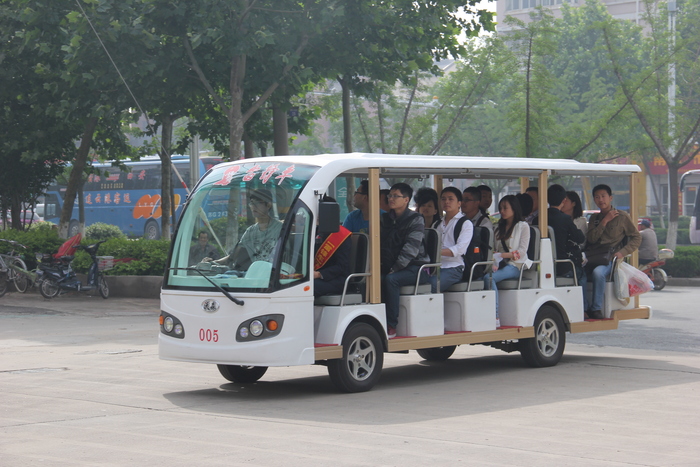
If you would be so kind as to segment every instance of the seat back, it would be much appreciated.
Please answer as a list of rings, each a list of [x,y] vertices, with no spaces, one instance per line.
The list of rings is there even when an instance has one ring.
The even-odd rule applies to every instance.
[[[555,285],[560,287],[578,285],[578,279],[576,275],[575,267],[573,261],[567,258],[557,258],[556,239],[553,227],[548,226],[548,234],[551,241],[552,255],[555,265],[554,272],[555,270]],[[566,270],[567,277],[561,276],[557,274],[558,264],[567,264]],[[571,271],[571,277],[567,276],[569,275],[567,271]]]
[[[314,303],[321,306],[337,306],[358,304],[363,302],[364,289],[362,286],[369,274],[368,270],[369,264],[369,248],[368,235],[357,232],[352,234],[350,239],[351,243],[350,268],[351,273],[345,281],[344,289],[342,295],[325,295],[315,298]]]
[[[428,268],[433,268],[432,274],[438,274],[438,287],[439,285],[439,269],[441,265],[441,259],[442,239],[440,233],[435,229],[427,227],[424,231],[424,243],[429,260],[429,263],[421,266],[414,285],[408,285],[400,287],[400,295],[406,295],[427,294],[431,293],[431,283],[418,285],[421,276],[421,272]]]

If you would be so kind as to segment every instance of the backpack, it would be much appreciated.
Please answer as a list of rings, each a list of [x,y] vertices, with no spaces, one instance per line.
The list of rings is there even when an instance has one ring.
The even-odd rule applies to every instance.
[[[467,282],[470,280],[472,266],[476,263],[488,260],[488,252],[490,248],[490,233],[488,229],[483,227],[474,226],[473,235],[469,245],[465,254],[462,256],[465,268],[463,272],[462,281]],[[456,240],[461,232],[463,223],[469,219],[465,216],[457,220],[454,230],[454,237]],[[474,270],[474,275],[473,279],[477,279],[483,277],[486,265],[479,265]]]

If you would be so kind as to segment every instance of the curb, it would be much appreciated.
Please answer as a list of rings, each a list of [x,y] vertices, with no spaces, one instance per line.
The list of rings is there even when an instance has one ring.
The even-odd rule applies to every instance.
[[[700,287],[700,278],[692,278],[672,277],[668,277],[667,285],[672,286],[698,287]]]

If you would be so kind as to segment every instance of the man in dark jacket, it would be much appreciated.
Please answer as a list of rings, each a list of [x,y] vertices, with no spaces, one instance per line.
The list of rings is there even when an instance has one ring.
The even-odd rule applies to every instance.
[[[400,291],[401,286],[415,284],[420,266],[430,261],[424,246],[424,233],[425,225],[422,215],[407,208],[413,193],[412,187],[404,183],[398,183],[392,186],[388,197],[390,211],[381,215],[381,258],[382,280],[382,294],[386,309],[387,319],[387,333],[390,338],[396,336],[396,327],[398,323]],[[428,276],[424,271],[420,279],[420,284],[428,282]]]
[[[351,232],[341,226],[339,232],[330,234],[323,238],[316,238],[316,265],[314,273],[314,297],[325,295],[338,295],[342,294],[345,281],[350,273],[351,237]],[[326,255],[319,254],[319,252],[326,253]]]

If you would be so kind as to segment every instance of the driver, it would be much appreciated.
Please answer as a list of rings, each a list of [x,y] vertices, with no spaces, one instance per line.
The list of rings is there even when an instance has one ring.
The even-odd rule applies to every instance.
[[[238,244],[230,254],[213,262],[219,264],[231,264],[234,269],[247,269],[254,261],[271,261],[272,254],[280,234],[283,223],[273,217],[272,209],[273,201],[272,194],[269,189],[262,188],[252,192],[248,203],[251,211],[256,220],[255,224],[246,229]],[[206,258],[202,261],[212,261],[212,258]]]

